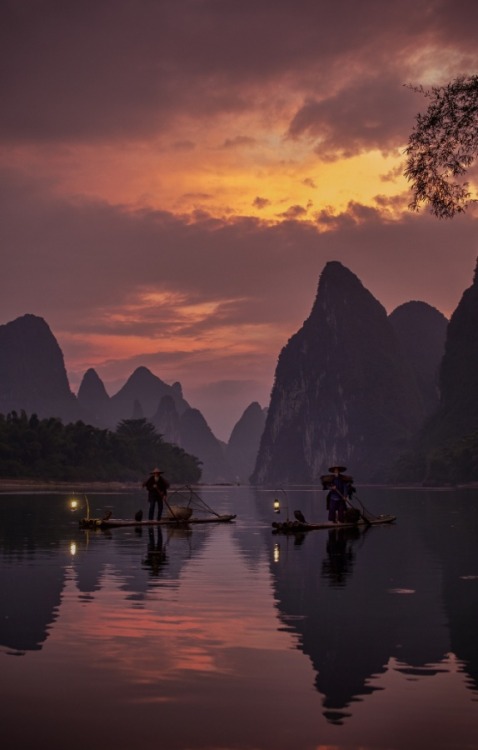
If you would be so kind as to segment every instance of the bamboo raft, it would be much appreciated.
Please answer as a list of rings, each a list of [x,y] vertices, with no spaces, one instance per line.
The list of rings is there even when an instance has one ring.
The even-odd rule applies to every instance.
[[[384,515],[365,517],[361,516],[358,520],[354,522],[334,523],[329,521],[325,522],[303,522],[296,520],[287,520],[283,522],[272,522],[273,533],[301,533],[316,530],[337,530],[351,528],[365,528],[372,526],[395,523],[397,516],[382,514]]]
[[[236,514],[220,514],[213,510],[189,485],[177,490],[170,495],[168,501],[165,497],[166,514],[158,520],[144,519],[142,510],[138,511],[132,518],[114,518],[111,511],[100,518],[89,517],[89,506],[87,516],[79,521],[80,528],[89,529],[107,529],[127,527],[134,527],[138,528],[160,526],[185,527],[196,524],[215,523],[226,523],[234,521]]]

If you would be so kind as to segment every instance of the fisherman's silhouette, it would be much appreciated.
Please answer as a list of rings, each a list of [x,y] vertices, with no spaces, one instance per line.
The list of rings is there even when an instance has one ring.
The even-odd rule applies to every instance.
[[[163,540],[162,530],[159,525],[154,528],[148,528],[148,540],[147,553],[145,558],[143,561],[143,566],[149,569],[151,576],[158,576],[162,567],[164,566],[167,561],[165,546]]]

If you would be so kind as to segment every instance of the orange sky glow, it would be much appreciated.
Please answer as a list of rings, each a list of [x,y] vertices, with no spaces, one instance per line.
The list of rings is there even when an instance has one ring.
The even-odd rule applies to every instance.
[[[84,23],[48,1],[41,8],[9,6],[1,31],[1,50],[9,76],[2,91],[3,114],[0,118],[0,190],[4,271],[2,281],[3,324],[28,312],[45,318],[62,349],[71,387],[76,392],[86,369],[94,367],[111,394],[142,364],[168,383],[179,381],[190,404],[201,409],[216,435],[224,440],[251,400],[266,407],[279,351],[310,313],[322,267],[331,259],[344,263],[389,311],[410,299],[422,299],[450,316],[472,278],[477,253],[476,209],[444,226],[426,212],[410,213],[408,184],[403,175],[405,147],[417,113],[427,101],[404,84],[442,85],[457,76],[477,73],[476,9],[463,1],[437,0],[419,4],[406,0],[392,6],[365,0],[355,4],[300,1],[220,6],[207,0],[160,4],[121,2],[122,12],[109,0],[101,0],[94,9],[77,10]]]

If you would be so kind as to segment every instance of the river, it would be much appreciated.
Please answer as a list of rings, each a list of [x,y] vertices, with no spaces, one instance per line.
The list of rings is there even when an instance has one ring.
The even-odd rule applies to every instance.
[[[69,492],[0,492],[0,716],[3,737],[17,750],[27,750],[40,745],[52,750],[133,750],[331,750],[455,750],[478,749],[478,489],[427,490],[362,487],[357,496],[371,514],[394,513],[396,524],[359,530],[313,531],[298,537],[273,533],[272,524],[300,509],[308,520],[326,520],[324,492],[310,486],[272,490],[244,487],[206,487],[200,494],[216,512],[238,514],[234,522],[191,525],[187,528],[84,530],[69,507]],[[110,509],[115,517],[131,517],[147,504],[141,491],[87,493],[92,516]],[[281,514],[274,514],[273,498],[281,499]]]

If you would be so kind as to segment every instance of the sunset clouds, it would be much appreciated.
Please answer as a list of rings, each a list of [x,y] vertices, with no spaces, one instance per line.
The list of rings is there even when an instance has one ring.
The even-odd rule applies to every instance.
[[[398,0],[393,4],[374,0],[155,0],[99,0],[81,3],[53,0],[8,0],[1,6],[2,108],[0,115],[1,297],[1,324],[27,312],[43,316],[60,342],[74,391],[84,371],[92,365],[113,393],[139,363],[145,365],[167,382],[181,381],[190,404],[202,408],[213,429],[224,438],[249,402],[256,399],[266,406],[279,351],[310,311],[320,272],[328,260],[340,259],[388,309],[410,299],[423,299],[449,315],[472,278],[478,246],[476,220],[472,212],[447,223],[408,211],[409,194],[402,173],[403,151],[417,111],[425,107],[424,99],[403,84],[441,84],[460,74],[476,74],[478,7],[463,0]]]

